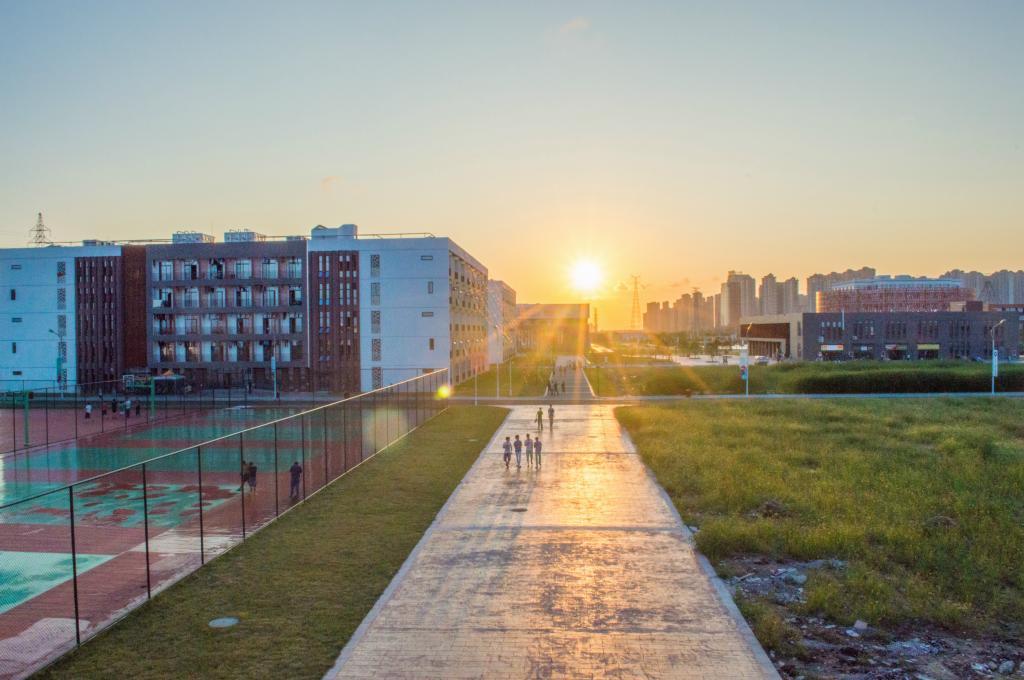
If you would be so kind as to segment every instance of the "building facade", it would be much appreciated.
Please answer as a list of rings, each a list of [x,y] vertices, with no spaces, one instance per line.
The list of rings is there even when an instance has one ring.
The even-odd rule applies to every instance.
[[[993,338],[1001,360],[1015,361],[1020,358],[1022,325],[1020,314],[1014,311],[951,311],[947,312],[894,312],[810,313],[744,318],[739,335],[749,343],[751,354],[793,359],[834,361],[862,359],[885,360],[926,360],[931,359],[960,360],[991,360]]]
[[[487,360],[488,364],[498,364],[506,362],[513,356],[515,351],[514,328],[516,317],[516,292],[502,280],[489,280],[488,285],[487,307],[488,325],[488,353]]]
[[[177,374],[198,385],[272,387],[282,391],[320,391],[349,394],[386,385],[444,367],[456,383],[487,367],[487,268],[449,239],[425,234],[360,236],[354,224],[335,228],[316,227],[310,235],[270,238],[245,230],[227,232],[222,242],[195,232],[177,232],[169,242],[100,243],[0,250],[0,284],[5,296],[0,312],[5,341],[0,350],[0,378],[46,387],[59,379],[70,384],[119,379],[126,373]],[[513,315],[514,291],[505,285],[504,312]]]
[[[974,299],[973,291],[963,286],[961,281],[954,279],[929,279],[904,276],[894,277],[883,276],[865,280],[860,280],[836,284],[827,290],[819,292],[816,307],[818,312],[884,312],[915,311],[925,312],[948,311],[954,306]]]

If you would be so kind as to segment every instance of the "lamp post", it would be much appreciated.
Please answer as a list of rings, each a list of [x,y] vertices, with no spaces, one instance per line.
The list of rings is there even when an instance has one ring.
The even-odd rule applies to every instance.
[[[995,383],[998,372],[998,354],[995,345],[995,331],[1006,322],[1006,319],[1002,319],[989,330],[991,339],[992,361],[991,386],[991,394],[995,395]]]

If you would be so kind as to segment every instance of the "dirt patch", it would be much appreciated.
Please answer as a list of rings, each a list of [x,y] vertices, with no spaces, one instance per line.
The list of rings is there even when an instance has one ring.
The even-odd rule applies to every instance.
[[[768,652],[782,678],[812,680],[827,678],[843,680],[956,680],[968,678],[1024,678],[1024,646],[1020,642],[1020,632],[1008,628],[998,634],[967,637],[926,623],[887,628],[863,621],[848,625],[805,613],[804,583],[815,570],[844,571],[848,565],[842,560],[826,559],[803,562],[780,562],[757,556],[724,560],[718,567],[723,579],[735,596],[771,607],[799,635],[792,653]]]

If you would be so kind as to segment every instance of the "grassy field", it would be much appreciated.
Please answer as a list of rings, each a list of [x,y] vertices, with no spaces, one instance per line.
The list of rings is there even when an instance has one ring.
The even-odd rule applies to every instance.
[[[512,360],[512,396],[543,396],[547,386],[547,380],[551,373],[554,361],[544,358],[523,357]],[[509,375],[509,366],[507,362],[500,365],[500,382],[494,367],[476,377],[478,394],[483,397],[495,397],[496,389],[500,386],[500,397],[509,397],[508,379]],[[474,396],[474,380],[471,378],[457,386],[454,391],[457,396]]]
[[[978,363],[926,361],[908,362],[885,362],[858,361],[840,363],[797,362],[766,366],[750,366],[750,393],[794,393],[963,392],[986,391],[990,389],[990,365]],[[587,369],[588,377],[598,396],[630,396],[683,395],[688,390],[696,394],[737,394],[744,391],[738,365],[647,367],[613,366]],[[996,389],[1003,391],[1024,391],[1024,365],[1005,365],[1001,367]]]
[[[780,560],[847,559],[847,569],[810,571],[802,613],[822,616],[847,625],[858,619],[893,626],[918,621],[958,630],[984,631],[1009,624],[1019,632],[1024,621],[1024,401],[1005,399],[701,402],[619,408],[617,414],[688,524],[698,525],[697,546],[719,567],[729,560],[757,554]],[[763,643],[775,646],[783,620],[766,614],[767,602],[741,603]]]
[[[505,416],[505,409],[490,407],[453,407],[234,549],[160,595],[41,675],[45,678],[320,678],[327,670]],[[227,630],[212,630],[206,622],[219,616],[238,616],[241,624]]]

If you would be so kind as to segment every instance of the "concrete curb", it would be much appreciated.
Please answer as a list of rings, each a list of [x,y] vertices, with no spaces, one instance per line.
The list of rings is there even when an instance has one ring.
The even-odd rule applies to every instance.
[[[323,676],[324,680],[336,677],[350,657],[354,649],[365,635],[368,629],[378,617],[384,607],[392,598],[433,533],[444,519],[454,499],[470,476],[483,461],[487,451],[500,434],[501,430],[511,411],[509,411],[496,429],[494,433],[481,450],[477,458],[452,492],[416,545],[407,557],[396,574],[343,648],[333,665]]]
[[[640,461],[648,477],[657,490],[660,497],[677,523],[684,538],[693,548],[697,562],[706,577],[710,582],[723,606],[751,650],[755,658],[762,668],[765,677],[780,680],[781,678],[770,658],[762,647],[734,601],[731,592],[719,577],[708,559],[697,550],[692,532],[683,521],[670,497],[661,485],[652,471],[641,458]],[[627,430],[623,426],[622,433],[626,446],[633,454],[637,454],[636,448]]]

